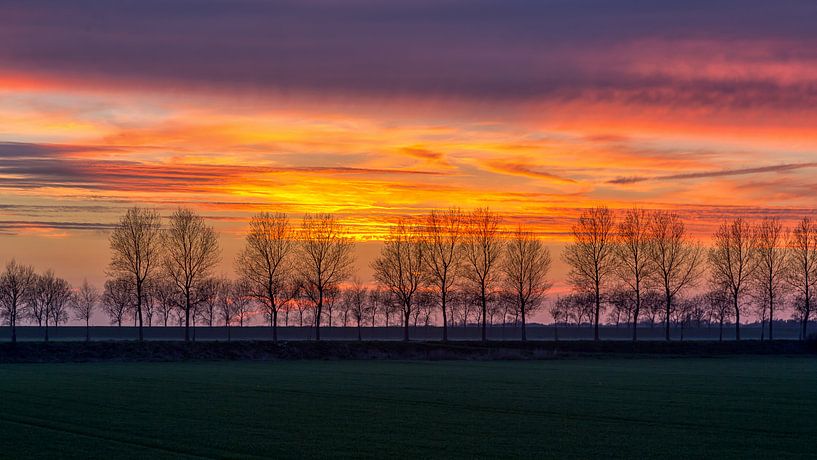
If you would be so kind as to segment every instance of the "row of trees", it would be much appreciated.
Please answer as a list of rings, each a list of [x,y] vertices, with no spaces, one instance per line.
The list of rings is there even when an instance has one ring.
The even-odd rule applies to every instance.
[[[57,326],[67,322],[72,311],[75,319],[85,322],[87,331],[93,311],[99,300],[98,291],[86,281],[76,290],[65,280],[54,275],[53,271],[49,270],[40,274],[35,272],[33,267],[21,264],[11,259],[0,276],[0,316],[11,328],[11,341],[17,342],[17,325],[22,321],[27,319],[33,323],[45,328],[45,341],[49,340],[49,326]]]
[[[730,317],[734,319],[736,338],[740,339],[741,314],[751,307],[756,309],[761,322],[769,321],[769,339],[773,338],[774,315],[790,300],[801,319],[801,336],[805,337],[817,281],[817,225],[808,217],[803,218],[792,230],[786,229],[777,218],[770,217],[753,224],[741,218],[723,222],[714,234],[712,246],[707,250],[688,235],[683,221],[677,214],[667,211],[652,211],[636,208],[625,211],[620,219],[608,208],[601,206],[583,212],[572,229],[573,241],[564,249],[563,258],[570,267],[569,281],[576,296],[554,303],[554,315],[566,315],[569,310],[563,307],[585,303],[576,300],[592,298],[595,336],[598,340],[599,317],[605,305],[612,305],[619,310],[624,309],[633,326],[633,340],[637,340],[637,327],[646,297],[657,293],[663,297],[663,319],[666,326],[666,340],[670,339],[670,326],[673,316],[682,317],[689,314],[690,304],[717,316],[721,324]],[[708,292],[694,297],[694,302],[680,303],[681,296],[691,292],[694,287]],[[723,311],[723,305],[729,305],[732,311]]]
[[[541,307],[550,286],[551,255],[540,239],[518,227],[510,232],[502,231],[501,216],[485,208],[466,212],[457,209],[435,210],[420,218],[395,222],[378,256],[371,265],[378,288],[370,290],[351,277],[354,264],[353,241],[331,214],[308,214],[295,226],[284,213],[259,213],[251,218],[244,246],[235,262],[236,280],[213,276],[221,257],[217,232],[190,209],[178,209],[164,221],[155,210],[136,207],[128,210],[110,235],[111,260],[107,271],[109,278],[101,294],[86,283],[76,291],[51,272],[36,275],[32,268],[11,261],[0,280],[0,307],[15,339],[17,323],[23,318],[42,325],[65,323],[70,307],[87,326],[98,302],[115,325],[132,316],[142,340],[144,323],[182,324],[188,341],[194,324],[242,324],[259,312],[268,320],[276,341],[280,314],[288,325],[293,314],[301,325],[307,317],[319,340],[322,321],[339,321],[333,313],[341,311],[343,323],[375,324],[377,316],[387,326],[398,316],[407,340],[411,324],[431,322],[439,314],[446,341],[450,324],[480,321],[484,341],[488,324],[495,321],[521,323],[523,341],[528,316]],[[805,335],[817,280],[817,226],[807,217],[790,231],[773,217],[752,224],[740,218],[723,223],[713,235],[713,246],[707,250],[688,235],[683,221],[676,213],[633,208],[618,215],[604,206],[585,210],[572,228],[572,239],[561,255],[570,268],[568,280],[574,292],[553,302],[550,310],[555,322],[592,322],[597,340],[601,314],[609,308],[611,321],[632,324],[634,341],[646,310],[651,325],[658,316],[665,325],[668,340],[671,324],[705,317],[708,323],[734,321],[739,340],[741,316],[751,306],[762,321],[769,321],[769,337],[773,339],[772,322],[786,301],[795,305]]]

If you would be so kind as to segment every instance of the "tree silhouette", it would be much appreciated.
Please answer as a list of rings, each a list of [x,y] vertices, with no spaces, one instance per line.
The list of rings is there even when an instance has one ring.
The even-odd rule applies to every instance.
[[[602,292],[615,268],[616,259],[615,254],[614,235],[615,223],[613,214],[606,206],[600,206],[583,211],[572,228],[573,242],[566,246],[563,253],[563,259],[570,266],[569,281],[576,291],[592,293],[594,301],[594,339],[599,341],[599,321],[602,299]]]
[[[324,300],[328,289],[335,287],[350,276],[354,262],[353,249],[353,241],[345,235],[344,230],[331,214],[306,214],[303,220],[299,236],[299,243],[296,253],[295,269],[303,287],[303,293],[312,303],[315,309],[315,339],[320,341],[320,323],[324,305]]]
[[[737,218],[730,222],[723,222],[715,233],[713,245],[709,252],[709,262],[713,284],[722,286],[730,295],[735,316],[736,340],[740,340],[740,315],[742,307],[741,300],[757,267],[756,259],[757,240],[754,230],[748,222],[741,218]]]
[[[98,289],[88,283],[86,278],[78,291],[73,294],[72,301],[72,307],[74,311],[76,319],[84,322],[86,327],[86,341],[90,341],[90,320],[99,301],[100,297]]]
[[[211,226],[207,225],[202,217],[187,209],[179,208],[171,216],[167,227],[164,233],[163,243],[164,251],[163,266],[165,274],[175,286],[181,297],[185,315],[185,340],[190,341],[190,326],[191,314],[202,299],[202,290],[212,270],[220,260],[220,252],[217,235]]]
[[[127,211],[110,235],[111,260],[108,269],[108,275],[117,278],[128,279],[134,285],[135,295],[135,313],[138,317],[139,335],[139,340],[143,340],[143,329],[142,306],[145,284],[158,268],[162,248],[161,243],[161,218],[156,210],[134,207]]]
[[[674,298],[685,289],[694,286],[699,280],[703,267],[703,250],[701,246],[693,241],[687,236],[684,223],[677,214],[666,211],[658,211],[652,214],[649,227],[649,257],[653,266],[652,276],[655,283],[661,291],[664,299],[665,339],[670,340],[670,325]]]
[[[524,232],[520,225],[505,246],[505,255],[501,265],[503,276],[503,283],[521,316],[522,340],[526,341],[526,316],[540,307],[551,284],[548,280],[548,276],[551,266],[550,252],[539,239],[529,233]]]
[[[457,280],[457,276],[462,269],[462,244],[464,225],[464,216],[458,208],[452,208],[446,211],[432,210],[426,220],[423,230],[423,239],[425,260],[429,283],[438,298],[442,314],[443,341],[448,341],[448,300]]]
[[[788,243],[790,253],[787,280],[788,284],[795,291],[796,307],[801,313],[801,339],[805,339],[807,335],[807,326],[817,288],[817,226],[810,217],[804,217],[792,231]]]
[[[482,341],[487,341],[487,327],[486,323],[488,299],[490,291],[498,277],[498,266],[502,252],[502,241],[499,234],[500,216],[486,208],[477,208],[467,218],[463,243],[464,260],[463,275],[478,293],[481,308],[482,330]]]
[[[376,280],[395,296],[400,304],[404,329],[404,340],[409,341],[410,316],[414,305],[414,297],[418,290],[424,283],[427,277],[425,270],[424,251],[424,245],[416,225],[400,220],[396,225],[392,227],[378,258],[374,260],[371,266]]]
[[[11,340],[13,343],[17,341],[17,327],[19,320],[22,316],[29,301],[31,301],[37,278],[35,273],[32,267],[20,264],[13,259],[6,265],[4,272],[0,276],[0,305],[2,316],[11,329]]]
[[[279,298],[286,288],[287,281],[292,275],[291,258],[296,247],[293,233],[286,214],[265,212],[253,216],[250,221],[250,229],[245,240],[245,245],[237,260],[237,270],[242,279],[246,279],[246,285],[257,299],[263,303],[264,309],[268,312],[273,330],[273,341],[277,342],[277,333],[278,313],[283,302],[279,302]]]
[[[761,310],[759,315],[763,320],[766,312],[768,312],[769,328],[769,339],[773,340],[774,336],[773,331],[774,311],[778,309],[788,267],[788,250],[785,243],[787,238],[786,233],[779,219],[766,217],[758,226],[756,233],[757,240],[756,257],[757,255],[756,269],[754,273],[753,283],[757,292]]]
[[[651,280],[656,266],[650,256],[651,239],[650,230],[650,213],[642,209],[633,208],[626,211],[622,220],[619,225],[616,249],[616,255],[618,260],[616,272],[619,278],[631,293],[633,298],[632,319],[632,340],[637,341],[637,327],[642,305],[643,296],[647,283]]]

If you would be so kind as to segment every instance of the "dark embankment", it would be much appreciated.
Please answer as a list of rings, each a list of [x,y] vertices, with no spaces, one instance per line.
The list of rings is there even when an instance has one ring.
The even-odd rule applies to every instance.
[[[330,360],[353,359],[450,360],[514,360],[617,356],[709,356],[751,354],[801,355],[808,354],[817,355],[817,342],[811,340],[804,342],[797,341],[691,342],[599,342],[585,341],[541,342],[458,342],[452,343],[430,342],[282,342],[278,343],[245,341],[237,342],[132,342],[122,341],[100,342],[25,342],[0,344],[0,363],[45,362],[155,361],[258,360],[324,359]]]

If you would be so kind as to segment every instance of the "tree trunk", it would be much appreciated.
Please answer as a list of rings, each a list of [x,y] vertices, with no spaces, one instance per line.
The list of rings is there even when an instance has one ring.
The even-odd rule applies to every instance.
[[[600,304],[600,288],[597,282],[595,290],[595,298],[594,329],[594,340],[599,342],[599,326]]]
[[[190,325],[190,296],[189,289],[187,289],[185,295],[185,341],[188,342],[190,341],[190,333],[189,329]]]
[[[446,297],[445,288],[443,288],[443,292],[441,294],[441,300],[443,331],[443,342],[448,342],[448,333],[447,314]]]
[[[481,293],[482,315],[482,340],[483,342],[487,341],[487,327],[486,320],[487,306],[487,302],[484,281],[481,286]]]
[[[633,320],[633,334],[632,339],[634,342],[637,341],[637,334],[638,320],[640,309],[640,302],[641,304],[640,295],[640,291],[638,288],[636,291],[636,303],[634,311]]]
[[[410,310],[405,308],[404,313],[404,341],[409,341],[409,334],[410,314]]]
[[[520,304],[521,316],[522,328],[521,332],[522,340],[523,342],[527,340],[526,335],[526,314],[524,302],[523,300]]]
[[[720,319],[719,332],[719,342],[722,342],[723,340],[723,329],[724,323],[723,318]]]
[[[736,293],[733,297],[734,301],[734,305],[736,317],[735,323],[736,329],[736,341],[740,341],[740,318],[739,301],[738,296]]]
[[[16,319],[17,311],[16,313],[16,308],[15,306],[12,310],[11,321],[10,320],[11,330],[11,339],[12,343],[16,343],[17,339],[16,330]]]
[[[278,339],[277,332],[277,315],[278,313],[277,308],[273,308],[273,343],[277,343]]]
[[[89,319],[90,318],[86,317],[86,342],[89,342],[90,340],[90,334]]]
[[[671,341],[670,332],[670,324],[671,302],[671,296],[668,291],[665,291],[666,314],[665,321],[665,341]]]
[[[323,292],[321,288],[319,291],[319,296],[316,315],[315,321],[316,333],[316,341],[320,341],[320,320],[322,312]]]
[[[138,340],[143,342],[143,328],[142,305],[142,283],[137,278],[137,304],[138,326]]]

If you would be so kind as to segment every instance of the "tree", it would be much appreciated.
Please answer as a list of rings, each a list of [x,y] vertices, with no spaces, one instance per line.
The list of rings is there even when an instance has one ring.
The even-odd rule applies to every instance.
[[[553,320],[554,334],[554,340],[558,342],[558,325],[566,320],[569,314],[569,306],[564,297],[559,297],[550,305],[549,312]]]
[[[17,339],[16,333],[18,321],[24,312],[28,302],[31,298],[35,283],[37,278],[32,267],[19,264],[13,258],[6,266],[4,271],[0,277],[0,315],[11,330],[11,341],[16,343]]]
[[[236,308],[234,284],[231,280],[224,278],[215,278],[213,281],[213,293],[214,303],[216,307],[216,311],[215,315],[224,324],[227,335],[227,342],[231,341],[231,331],[230,327],[236,314]]]
[[[328,289],[336,286],[349,277],[354,264],[353,243],[351,239],[346,236],[344,230],[331,214],[308,214],[304,216],[300,231],[295,268],[303,287],[303,292],[315,307],[315,323],[316,340],[320,340],[320,319],[323,312],[324,298]]]
[[[168,278],[174,285],[180,294],[185,316],[185,340],[190,341],[190,325],[191,313],[201,300],[202,289],[212,270],[220,262],[220,252],[217,235],[211,226],[207,225],[202,217],[196,214],[192,210],[180,208],[171,215],[163,240],[164,251],[163,268]]]
[[[551,266],[550,252],[541,241],[529,233],[524,232],[520,225],[506,246],[505,256],[501,265],[503,276],[503,282],[521,316],[522,340],[526,342],[526,316],[540,307],[551,285],[548,280],[548,276]]]
[[[656,285],[662,292],[664,298],[665,340],[670,341],[671,318],[674,298],[685,289],[694,286],[698,281],[702,272],[703,250],[701,246],[693,241],[687,236],[684,223],[677,214],[665,211],[657,211],[651,217],[649,227],[649,239],[648,256],[653,267],[652,276]]]
[[[423,239],[426,269],[429,283],[438,298],[442,314],[443,336],[443,341],[448,341],[448,299],[455,284],[462,265],[462,245],[464,219],[461,211],[457,208],[452,208],[446,211],[433,210],[427,218],[423,230]]]
[[[563,253],[563,259],[571,267],[568,276],[569,282],[577,292],[592,292],[594,300],[594,339],[599,341],[599,321],[602,299],[602,292],[616,266],[614,239],[615,222],[613,213],[606,207],[600,206],[582,212],[577,222],[572,228],[573,242],[566,246]]]
[[[487,341],[487,327],[486,323],[488,299],[490,291],[498,276],[497,270],[502,252],[502,243],[499,232],[500,216],[486,208],[477,208],[467,218],[462,246],[464,263],[463,275],[479,293],[479,299],[482,312],[482,340]]]
[[[788,267],[788,250],[785,245],[787,237],[782,225],[778,218],[765,218],[758,226],[756,232],[757,242],[756,255],[757,259],[753,282],[760,305],[761,328],[766,311],[768,311],[769,329],[769,340],[773,340],[773,330],[774,312],[779,309],[779,305]]]
[[[273,329],[273,341],[277,341],[277,320],[279,309],[282,303],[278,299],[286,288],[286,282],[291,276],[291,257],[296,247],[293,233],[286,214],[263,212],[252,217],[250,221],[250,230],[246,237],[245,246],[237,260],[237,270],[255,297],[261,301],[264,307],[268,311]]]
[[[108,271],[109,276],[116,278],[129,279],[134,286],[135,296],[135,313],[138,317],[139,335],[139,341],[143,340],[143,329],[142,306],[145,284],[157,269],[162,248],[161,243],[161,218],[156,210],[134,207],[127,211],[110,235],[111,260]]]
[[[351,286],[344,291],[344,302],[348,307],[356,323],[358,335],[358,341],[362,341],[362,324],[365,319],[367,310],[368,289],[361,284],[359,280],[354,280]]]
[[[723,222],[714,235],[714,241],[709,253],[709,261],[713,284],[722,286],[730,295],[735,316],[736,340],[740,340],[740,326],[741,300],[757,267],[756,258],[757,240],[753,229],[748,222],[741,218],[737,218],[730,222]]]
[[[49,339],[49,321],[57,325],[61,322],[65,321],[66,310],[71,294],[71,288],[67,281],[54,275],[53,271],[49,270],[43,274],[38,276],[33,291],[34,296],[32,302],[37,320],[39,324],[45,326],[44,337],[46,343]]]
[[[248,320],[251,312],[252,300],[251,289],[245,283],[240,280],[233,281],[230,287],[233,306],[234,317],[238,322],[239,327],[243,327]]]
[[[115,324],[121,327],[124,318],[127,312],[135,304],[134,294],[130,280],[126,278],[116,278],[106,280],[102,297],[102,306],[104,311],[111,320],[111,324]]]
[[[617,273],[620,280],[630,291],[633,297],[632,318],[633,331],[632,340],[637,341],[637,328],[646,284],[652,278],[655,266],[650,256],[651,239],[650,230],[650,215],[647,211],[637,208],[633,208],[625,212],[622,222],[619,225],[616,249],[616,254],[618,262]]]
[[[704,293],[704,298],[711,317],[715,318],[719,324],[719,341],[723,341],[723,335],[724,323],[731,318],[731,305],[727,293],[722,287],[716,285],[714,288]]]
[[[374,278],[396,297],[401,307],[404,330],[404,340],[409,341],[410,316],[414,305],[414,296],[426,280],[424,253],[424,246],[416,225],[402,220],[391,228],[378,258],[373,261],[371,266],[374,272]]]
[[[160,316],[164,327],[167,327],[173,313],[181,308],[181,298],[175,286],[166,278],[160,278],[151,284],[150,294],[154,299],[156,303],[157,312]]]
[[[807,335],[807,326],[817,288],[817,226],[810,217],[804,217],[792,231],[787,244],[790,252],[787,275],[787,283],[795,292],[795,297],[799,300],[796,304],[800,313],[801,327],[801,339],[805,339]]]
[[[90,341],[90,320],[99,301],[100,295],[98,289],[88,283],[86,278],[78,291],[74,293],[71,304],[74,311],[75,320],[84,321],[86,328],[86,341]]]

